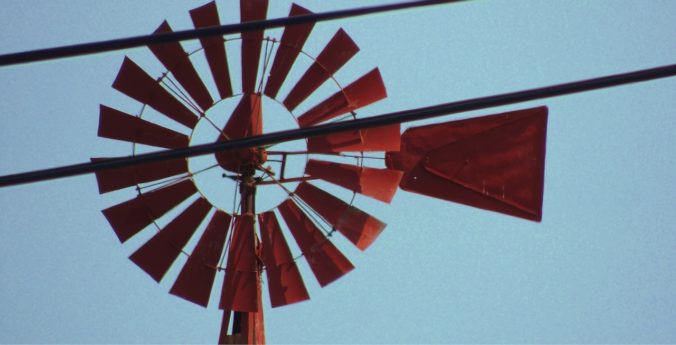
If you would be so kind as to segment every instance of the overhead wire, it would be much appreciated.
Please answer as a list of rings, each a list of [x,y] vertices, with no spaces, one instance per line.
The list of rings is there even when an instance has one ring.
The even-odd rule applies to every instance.
[[[430,6],[469,1],[467,0],[422,0],[339,10],[319,13],[255,21],[164,33],[160,33],[95,42],[34,50],[0,55],[0,66],[5,66],[94,54],[155,44],[188,40],[212,36],[217,36],[282,27],[361,16],[378,13]]]
[[[348,121],[320,125],[276,132],[227,141],[196,145],[184,148],[158,151],[127,157],[115,158],[7,175],[0,176],[0,187],[22,184],[84,174],[106,169],[117,168],[146,163],[209,154],[221,151],[263,146],[270,144],[335,133],[422,120],[442,116],[559,96],[674,76],[676,75],[676,64],[657,67],[543,87],[428,106],[389,113]]]

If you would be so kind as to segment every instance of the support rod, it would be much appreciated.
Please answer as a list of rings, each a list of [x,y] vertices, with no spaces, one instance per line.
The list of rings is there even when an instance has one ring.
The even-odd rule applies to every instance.
[[[467,0],[424,0],[357,8],[265,20],[255,21],[167,33],[148,35],[57,47],[0,55],[0,66],[4,66],[71,57],[107,52],[124,49],[145,46],[152,44],[172,42],[196,39],[211,36],[216,36],[281,27],[360,16],[390,11],[458,2]]]
[[[15,174],[0,176],[0,187],[22,184],[84,174],[106,169],[116,168],[171,159],[184,158],[214,153],[219,151],[257,147],[315,136],[421,120],[446,115],[553,97],[662,78],[676,76],[676,64],[665,66],[550,86],[441,104],[391,113],[349,121],[332,123],[292,130],[282,131],[234,140],[200,145],[178,149],[166,150],[142,154],[135,156],[109,159]]]

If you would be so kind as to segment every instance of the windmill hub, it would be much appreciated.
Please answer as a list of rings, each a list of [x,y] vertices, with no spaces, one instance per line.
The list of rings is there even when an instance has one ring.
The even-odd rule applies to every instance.
[[[267,151],[262,146],[257,148],[253,148],[238,150],[219,152],[215,154],[217,161],[222,168],[233,173],[239,173],[245,170],[258,167],[267,161]]]
[[[188,158],[188,163],[192,178],[199,192],[213,205],[224,210],[232,210],[234,193],[238,195],[241,188],[239,184],[245,174],[251,173],[258,179],[263,179],[256,182],[256,212],[265,212],[275,208],[289,197],[287,192],[278,185],[275,180],[304,177],[308,157],[304,154],[291,154],[284,157],[283,152],[307,152],[306,140],[298,140],[264,147],[226,152],[218,152],[213,154]],[[257,132],[266,133],[281,131],[299,127],[293,115],[278,101],[264,95],[244,94],[222,99],[205,111],[205,115],[201,117],[190,135],[190,145],[199,145],[241,138]],[[248,122],[259,108],[261,129]],[[285,181],[284,186],[293,191],[301,181]],[[241,121],[231,120],[234,114],[245,115],[240,117]]]

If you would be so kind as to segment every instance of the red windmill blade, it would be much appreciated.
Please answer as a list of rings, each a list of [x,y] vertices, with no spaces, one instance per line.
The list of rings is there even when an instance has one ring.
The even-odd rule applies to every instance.
[[[225,45],[222,38],[213,36],[200,38],[200,42],[203,48],[212,75],[217,87],[219,95],[221,99],[229,97],[233,94],[229,71]],[[190,10],[190,16],[196,29],[221,25],[215,2],[210,2],[201,7]]]
[[[264,343],[261,278],[265,274],[271,305],[277,307],[309,299],[309,294],[296,261],[303,256],[320,286],[326,286],[355,268],[331,241],[331,234],[337,230],[362,251],[371,245],[386,226],[383,222],[308,180],[318,180],[389,204],[404,173],[383,166],[385,151],[397,151],[400,146],[400,125],[327,135],[308,139],[304,151],[270,151],[263,147],[216,153],[212,158],[217,164],[197,172],[186,158],[96,173],[100,194],[133,187],[139,192],[137,197],[107,208],[103,212],[122,243],[153,226],[158,231],[129,258],[159,283],[176,264],[180,255],[188,256],[171,288],[170,293],[207,308],[218,271],[224,271],[222,290],[213,294],[220,297],[219,308],[224,310],[220,342]],[[356,116],[355,111],[387,96],[380,71],[376,68],[342,87],[334,76],[360,49],[344,30],[340,29],[316,55],[302,50],[314,24],[285,27],[280,39],[266,37],[263,31],[246,32],[239,38],[202,38],[199,52],[188,54],[180,43],[153,44],[148,48],[167,71],[156,80],[129,58],[125,59],[113,84],[114,88],[145,106],[138,116],[101,105],[99,137],[134,143],[133,155],[145,147],[180,148],[191,146],[202,123],[216,132],[211,140],[222,141],[264,134],[266,99],[276,99],[302,127],[312,126],[344,116]],[[220,169],[228,182],[236,186],[240,209],[227,210],[210,199],[196,182],[197,175],[209,169]],[[189,11],[195,28],[221,25],[216,4],[212,2]],[[240,17],[242,22],[266,19],[268,0],[241,0]],[[257,211],[256,195],[264,192],[265,188],[282,189],[287,197],[272,209]],[[226,49],[240,49],[242,82],[240,93],[233,87]],[[304,103],[326,83],[336,84],[338,90],[313,106]],[[211,110],[232,100],[235,105],[226,121],[217,125]],[[290,156],[307,156],[304,173],[289,177]],[[144,116],[147,111],[176,122],[178,130],[153,122],[154,116]],[[309,68],[297,75],[292,73],[300,56],[312,58]],[[380,152],[379,166],[366,166],[364,152]],[[209,67],[208,72],[197,70],[192,60],[202,54]],[[288,16],[308,14],[309,10],[293,3]],[[168,33],[173,29],[164,21],[154,33]],[[292,114],[300,105],[309,109],[299,116]],[[214,80],[214,91],[203,81],[210,76]],[[297,246],[292,248],[285,238],[289,232]],[[279,222],[276,212],[282,216],[283,222]],[[275,162],[277,167],[263,165]]]

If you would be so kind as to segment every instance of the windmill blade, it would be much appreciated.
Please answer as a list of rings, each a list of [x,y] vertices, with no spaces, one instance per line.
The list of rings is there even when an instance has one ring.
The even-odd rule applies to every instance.
[[[356,130],[336,133],[320,136],[309,137],[307,140],[308,151],[314,153],[362,152],[378,152],[399,151],[401,142],[400,124],[389,125],[361,130]]]
[[[264,93],[272,98],[276,98],[278,92],[303,47],[313,28],[315,23],[312,22],[307,24],[289,26],[285,27],[270,71],[270,75],[265,86]],[[294,3],[290,9],[289,17],[312,14],[312,12]]]
[[[398,188],[403,172],[389,169],[379,169],[367,167],[363,167],[333,162],[321,161],[312,159],[308,161],[305,169],[305,173],[311,176],[340,186],[361,194],[383,202],[390,203]]]
[[[302,280],[300,272],[295,262],[283,264],[276,266],[270,266],[266,268],[267,279],[268,283],[271,305],[274,308],[309,300],[309,295]]]
[[[156,219],[160,217],[186,199],[198,191],[191,180],[186,180],[181,182],[146,193],[140,195],[135,198],[108,208],[102,211],[121,242],[124,242],[146,227]]]
[[[231,219],[231,216],[221,210],[217,210],[211,219],[204,233],[182,269],[176,281],[172,287],[170,293],[202,306],[207,307],[217,270],[217,266],[221,256],[226,239]]]
[[[264,35],[264,30],[242,32],[242,48],[241,52],[242,70],[242,89],[244,93],[254,93],[256,90],[256,85],[262,42]],[[266,19],[268,4],[268,0],[240,0],[240,14],[241,22],[258,21]]]
[[[218,90],[219,94],[222,99],[232,96],[233,93],[229,71],[225,45],[222,37],[211,36],[200,38],[200,42],[203,48],[213,78]],[[221,26],[216,3],[213,1],[190,11],[191,18],[196,29],[210,27]]]
[[[362,134],[364,130],[352,130],[348,131],[328,134],[327,135],[317,136],[307,138],[307,151],[311,153],[335,153],[346,152],[349,150],[344,150],[345,147],[354,147],[363,146],[363,138]],[[362,150],[354,150],[358,152]]]
[[[258,283],[259,275],[257,263],[254,233],[254,223],[252,215],[241,215],[235,217],[232,237],[229,249],[226,271],[219,307],[219,308],[224,309],[242,312],[257,312],[262,309],[258,302]]]
[[[113,139],[165,148],[183,148],[188,146],[190,140],[188,136],[150,122],[144,120],[140,118],[100,104],[100,111],[98,132],[98,136]]]
[[[175,98],[154,79],[129,58],[125,57],[123,63],[113,84],[113,88],[140,102],[148,105],[168,117],[193,130],[199,119],[179,101]]]
[[[266,268],[266,272],[271,303],[272,307],[277,307],[303,301],[309,299],[309,295],[303,282],[301,275],[282,232],[276,217],[273,211],[268,211],[258,215],[261,233],[262,251],[262,258]]]
[[[160,281],[180,254],[183,248],[187,243],[212,207],[210,203],[205,199],[200,197],[152,238],[131,255],[130,259],[153,278],[156,282]]]
[[[547,107],[535,108],[408,129],[404,134],[401,153],[388,153],[387,167],[404,171],[400,187],[405,190],[467,205],[536,221],[541,221],[544,178],[544,167],[546,139]]]
[[[180,157],[180,159],[162,161],[147,163],[142,165],[111,169],[100,170],[95,172],[100,195],[102,194],[147,182],[163,179],[172,176],[189,172],[187,160]],[[94,162],[111,158],[92,158],[91,161]]]
[[[321,286],[323,287],[343,276],[354,268],[350,261],[344,256],[338,250],[322,233],[314,224],[298,207],[290,198],[283,203],[279,205],[279,210],[294,238],[307,260],[313,273]]]
[[[302,182],[294,192],[327,222],[336,229],[362,251],[368,248],[387,225],[376,218],[320,189],[306,182]]]
[[[335,73],[357,53],[359,49],[355,43],[343,29],[340,29],[329,42],[319,55],[316,60],[306,71],[284,100],[283,103],[289,111],[292,111]]]
[[[306,127],[330,120],[336,117],[366,106],[376,102],[387,97],[385,86],[378,68],[375,68],[354,82],[330,97],[300,116],[298,120],[300,127]]]
[[[180,43],[176,42],[168,42],[170,43],[154,44],[148,46],[151,51],[172,74],[176,79],[203,111],[211,107],[214,102],[207,89],[190,60],[187,53],[183,49]],[[166,19],[156,30],[154,34],[170,33],[173,32]]]

